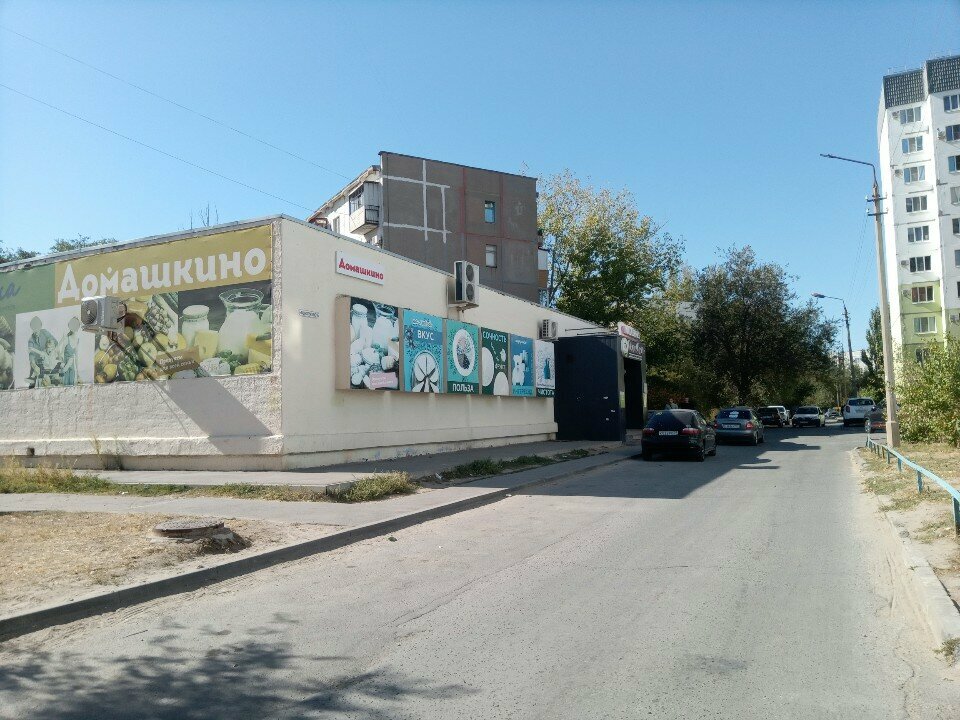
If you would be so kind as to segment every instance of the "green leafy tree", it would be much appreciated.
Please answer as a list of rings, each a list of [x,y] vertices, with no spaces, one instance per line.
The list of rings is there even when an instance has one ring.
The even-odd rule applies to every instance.
[[[867,347],[861,351],[861,359],[865,367],[865,372],[860,380],[861,394],[871,397],[878,401],[885,395],[884,362],[880,312],[878,307],[874,307],[871,312],[866,333],[866,341]]]
[[[86,236],[78,233],[77,238],[59,238],[55,240],[50,248],[51,253],[67,252],[85,249],[91,247],[115,242],[115,238],[102,238],[98,240],[91,240],[91,236]]]
[[[698,274],[695,298],[696,316],[691,329],[692,343],[705,371],[712,375],[711,384],[712,399],[718,404],[734,401],[740,404],[757,404],[763,402],[798,404],[814,393],[814,377],[830,370],[832,345],[836,332],[835,326],[823,319],[820,310],[814,304],[796,305],[797,297],[789,288],[790,277],[779,264],[759,262],[752,248],[730,249],[722,263],[707,267]]]
[[[654,292],[664,289],[670,275],[680,264],[681,243],[656,228],[649,217],[641,215],[631,194],[625,190],[615,192],[586,185],[568,170],[544,181],[541,185],[539,223],[544,235],[544,246],[549,253],[548,282],[544,304],[601,325],[610,325],[635,318]]]
[[[898,415],[902,437],[907,440],[921,442],[947,442],[960,447],[960,339],[948,337],[945,344],[931,343],[922,363],[906,361],[901,363],[897,390],[900,407]]]
[[[39,253],[21,248],[9,248],[0,242],[0,264],[25,260],[37,256]]]

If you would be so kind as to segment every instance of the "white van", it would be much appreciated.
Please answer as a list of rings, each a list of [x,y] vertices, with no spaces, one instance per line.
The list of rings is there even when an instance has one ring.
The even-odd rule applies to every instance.
[[[876,410],[876,404],[872,398],[862,397],[848,399],[842,410],[843,424],[846,427],[852,424],[859,425],[864,425],[869,417],[870,413]]]

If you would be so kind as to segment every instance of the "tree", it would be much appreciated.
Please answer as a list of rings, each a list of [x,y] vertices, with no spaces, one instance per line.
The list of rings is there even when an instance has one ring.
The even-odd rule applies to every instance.
[[[829,371],[831,363],[830,351],[836,332],[834,324],[823,320],[819,309],[811,303],[795,306],[797,298],[787,285],[791,278],[779,264],[759,262],[753,250],[748,246],[727,250],[724,262],[706,268],[698,274],[695,298],[696,316],[691,329],[691,341],[701,362],[713,376],[711,391],[712,398],[718,405],[733,400],[740,404],[754,404],[764,400],[787,404],[802,403],[814,390],[814,380],[817,375]]]
[[[615,192],[586,185],[568,170],[544,181],[540,195],[539,223],[544,235],[544,246],[549,253],[548,282],[544,304],[601,325],[610,325],[620,320],[629,321],[636,316],[655,290],[663,290],[670,274],[679,266],[681,244],[667,234],[659,232],[650,219],[637,210],[633,196],[626,190]]]
[[[944,344],[932,343],[927,347],[923,362],[904,361],[900,363],[897,391],[900,408],[898,415],[902,435],[905,440],[919,442],[947,442],[960,447],[960,339],[948,336]]]
[[[57,253],[74,251],[105,244],[114,243],[115,238],[102,238],[99,240],[91,240],[90,236],[86,236],[79,233],[76,238],[61,238],[55,239],[50,249],[50,253]]]
[[[0,242],[0,264],[25,260],[37,256],[39,253],[35,251],[31,251],[20,247],[16,248],[8,248]]]
[[[861,351],[861,358],[866,370],[860,381],[862,394],[872,397],[878,401],[885,396],[884,359],[881,326],[881,317],[879,307],[874,307],[871,312],[866,335],[867,347]]]

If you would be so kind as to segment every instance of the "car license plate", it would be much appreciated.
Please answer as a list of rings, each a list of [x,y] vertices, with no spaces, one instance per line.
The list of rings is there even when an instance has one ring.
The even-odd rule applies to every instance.
[[[661,430],[659,434],[662,436],[676,436],[678,435],[678,431],[663,431]]]
[[[724,424],[721,426],[725,429],[738,429],[740,425],[732,424]]]

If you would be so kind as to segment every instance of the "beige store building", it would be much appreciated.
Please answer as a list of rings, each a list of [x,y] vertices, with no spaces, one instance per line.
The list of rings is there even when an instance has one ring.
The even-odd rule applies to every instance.
[[[452,275],[285,216],[277,216],[21,262],[0,267],[0,416],[4,418],[0,454],[61,458],[97,468],[105,456],[131,469],[285,469],[554,438],[558,428],[554,418],[555,344],[536,340],[543,320],[555,320],[560,337],[608,332],[585,321],[482,287],[476,308],[452,305]],[[118,333],[93,333],[79,328],[80,298],[108,294],[125,300],[124,328]]]

